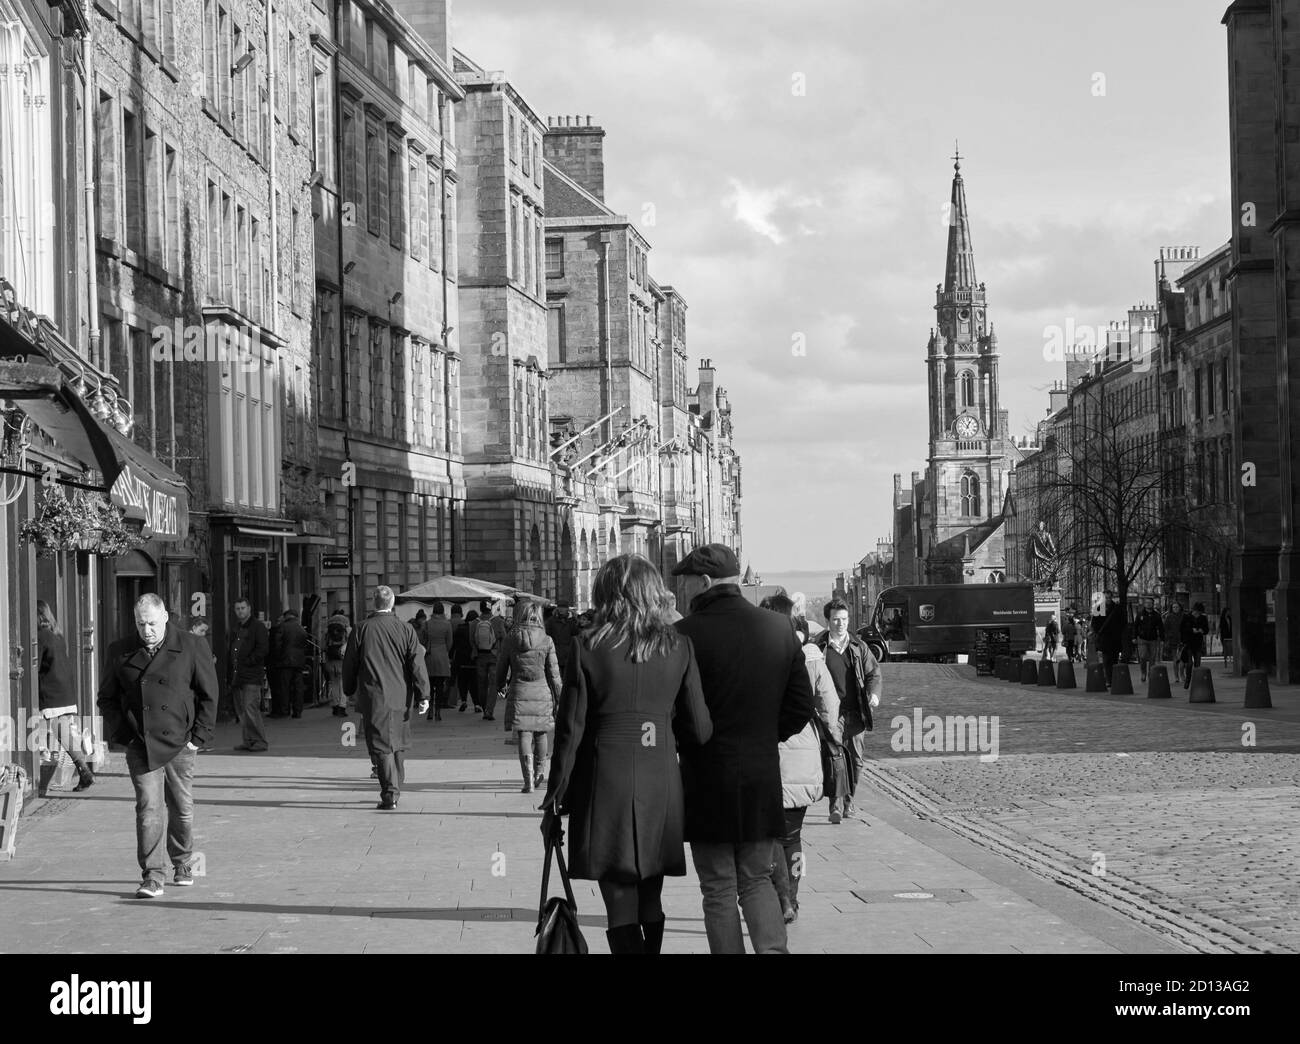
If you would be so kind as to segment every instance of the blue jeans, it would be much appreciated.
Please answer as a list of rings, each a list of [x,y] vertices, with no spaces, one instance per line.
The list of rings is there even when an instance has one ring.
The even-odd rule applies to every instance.
[[[755,953],[788,953],[786,927],[771,873],[775,839],[752,842],[691,842],[692,857],[701,886],[706,933],[711,954],[745,954],[740,917],[742,909]]]
[[[486,715],[493,716],[496,707],[498,691],[495,682],[497,666],[497,659],[494,655],[490,658],[480,655],[476,664],[478,701]]]
[[[196,752],[184,748],[167,764],[150,770],[146,767],[144,751],[134,742],[126,750],[127,765],[136,796],[137,857],[143,876],[164,882],[167,864],[163,860],[164,806],[166,810],[166,852],[173,867],[187,865],[191,859],[193,806],[192,786]]]

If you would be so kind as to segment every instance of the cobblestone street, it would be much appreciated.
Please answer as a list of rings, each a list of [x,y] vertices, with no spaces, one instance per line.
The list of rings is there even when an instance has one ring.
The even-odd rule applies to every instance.
[[[1147,702],[1142,684],[1136,697],[1114,697],[978,679],[967,669],[891,664],[869,774],[885,789],[915,811],[1136,918],[1161,927],[1195,948],[1285,952],[1300,951],[1300,725],[1296,720],[1296,694],[1287,689],[1274,693],[1275,710],[1241,710],[1238,688],[1219,679],[1220,704],[1191,706],[1182,700]],[[910,718],[916,706],[928,714],[997,716],[1001,749],[996,761],[983,762],[976,756],[897,752],[890,747],[891,721],[900,714]],[[1243,747],[1243,723],[1254,723],[1256,747]]]

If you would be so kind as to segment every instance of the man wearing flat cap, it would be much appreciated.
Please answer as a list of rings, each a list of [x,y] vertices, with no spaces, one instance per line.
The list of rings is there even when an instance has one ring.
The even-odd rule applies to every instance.
[[[696,547],[672,572],[683,581],[691,612],[674,626],[693,641],[706,704],[715,724],[709,743],[679,750],[685,794],[686,833],[701,886],[706,930],[711,953],[744,953],[738,901],[756,953],[788,953],[786,927],[770,873],[774,841],[785,833],[778,744],[803,730],[815,709],[801,646],[789,617],[761,610],[745,600],[740,589],[740,565],[733,551],[720,543]]]

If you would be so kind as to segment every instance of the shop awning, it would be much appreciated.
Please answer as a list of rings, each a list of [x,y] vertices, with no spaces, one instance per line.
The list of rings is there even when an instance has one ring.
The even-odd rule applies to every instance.
[[[184,539],[188,532],[188,497],[183,479],[115,429],[98,419],[66,381],[43,379],[47,371],[44,354],[0,318],[0,358],[9,357],[0,367],[0,398],[11,399],[65,453],[89,468],[100,472],[111,501],[124,511],[126,518],[141,523],[144,537],[172,543]],[[29,353],[26,358],[12,354],[26,344]]]

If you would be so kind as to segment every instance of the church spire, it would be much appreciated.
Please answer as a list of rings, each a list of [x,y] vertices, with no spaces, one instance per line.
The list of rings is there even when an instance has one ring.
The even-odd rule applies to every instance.
[[[973,248],[963,180],[960,171],[960,153],[955,147],[954,160],[954,173],[952,185],[944,291],[977,288],[974,264]]]

